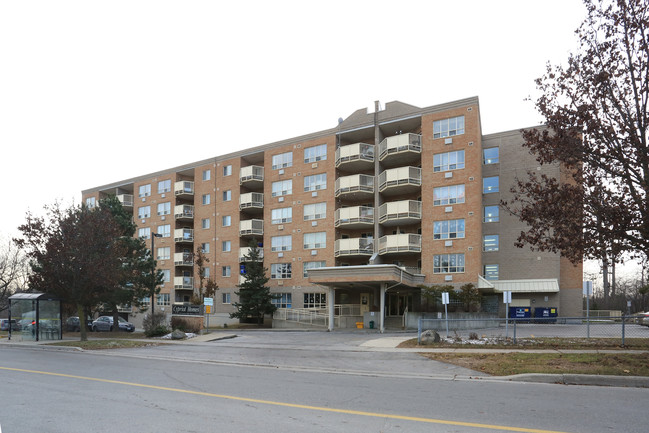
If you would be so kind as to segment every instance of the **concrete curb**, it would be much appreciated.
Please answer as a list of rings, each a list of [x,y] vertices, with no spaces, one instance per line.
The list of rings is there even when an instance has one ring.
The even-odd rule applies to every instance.
[[[574,385],[622,387],[649,388],[649,377],[631,376],[595,375],[565,374],[551,374],[529,373],[525,374],[498,377],[492,376],[489,377],[490,380],[496,380],[526,382]]]

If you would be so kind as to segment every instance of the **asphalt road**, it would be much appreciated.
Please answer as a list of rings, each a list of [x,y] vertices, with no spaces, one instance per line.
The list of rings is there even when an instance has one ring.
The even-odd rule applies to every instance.
[[[376,352],[363,350],[362,345],[369,337],[362,334],[251,332],[232,339],[196,344],[188,343],[139,349],[92,352],[45,350],[31,346],[0,346],[0,426],[2,433],[38,431],[49,432],[279,432],[480,432],[484,431],[555,432],[646,432],[646,405],[649,389],[589,387],[494,381],[484,378],[452,377],[459,373],[472,373],[423,359],[412,353]]]

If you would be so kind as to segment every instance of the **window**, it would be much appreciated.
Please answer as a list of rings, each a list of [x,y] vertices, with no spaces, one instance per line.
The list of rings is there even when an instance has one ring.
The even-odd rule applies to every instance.
[[[203,277],[206,279],[209,279],[210,277],[210,268],[208,267],[202,267],[201,269]]]
[[[223,227],[227,227],[231,226],[231,216],[227,215],[228,216],[222,216],[222,225]]]
[[[169,269],[165,269],[163,270],[162,271],[163,283],[166,282],[170,282],[171,280],[171,276],[170,271]]]
[[[311,262],[303,262],[303,275],[305,278],[308,277],[308,270],[327,266],[325,261],[313,261]]]
[[[140,301],[141,306],[145,307],[150,305],[150,299],[152,299],[148,296],[141,298]]]
[[[229,241],[222,241],[222,252],[230,252],[231,250],[231,241],[227,240]]]
[[[326,308],[326,293],[304,293],[304,308]]]
[[[434,206],[439,206],[444,205],[464,203],[465,199],[465,185],[453,185],[455,186],[441,187],[434,188],[433,195],[433,202]]]
[[[311,249],[326,248],[326,232],[317,232],[315,233],[308,233],[304,234],[304,240],[303,244],[305,249]]]
[[[484,278],[488,280],[497,280],[499,276],[499,265],[497,264],[489,264],[484,266]]]
[[[284,236],[275,236],[271,237],[271,251],[275,252],[276,251],[290,251],[292,248],[292,235],[286,235]]]
[[[465,168],[465,159],[464,150],[459,150],[461,151],[456,151],[439,154],[434,155],[434,159],[433,164],[434,172],[442,172],[452,170],[461,169]]]
[[[494,251],[498,251],[499,249],[499,235],[485,235],[483,238],[483,251],[487,252]]]
[[[275,293],[275,298],[271,300],[272,303],[275,307],[280,308],[292,308],[292,294],[290,293]]]
[[[496,205],[492,206],[485,206],[484,209],[483,221],[486,223],[493,222],[498,222],[499,220],[499,207]]]
[[[292,180],[284,180],[282,181],[277,181],[272,183],[272,197],[288,195],[292,194]]]
[[[433,126],[434,138],[440,138],[447,137],[464,134],[464,130],[465,122],[464,116],[460,116],[452,118],[434,121]]]
[[[458,220],[436,221],[434,223],[434,239],[448,239],[465,238],[465,219],[456,219]]]
[[[157,295],[157,305],[160,306],[166,306],[170,305],[170,294],[168,293],[162,293]]]
[[[499,179],[498,175],[493,177],[487,177],[483,178],[483,194],[499,192]]]
[[[304,177],[304,191],[314,191],[319,190],[326,189],[326,172],[321,174],[313,175]]]
[[[493,148],[488,148],[483,150],[483,164],[487,165],[490,164],[494,164],[499,163],[499,150],[498,146]]]
[[[326,160],[327,156],[327,146],[328,145],[324,144],[319,145],[307,148],[304,149],[304,162],[307,163],[316,162],[322,160]]]
[[[286,279],[291,278],[292,272],[292,263],[277,263],[275,264],[271,264],[271,279]]]
[[[271,224],[279,224],[288,223],[292,222],[292,207],[287,208],[271,209]]]
[[[232,174],[232,165],[226,165],[224,166],[223,167],[223,175],[224,177],[231,176]]]
[[[433,272],[436,273],[463,273],[465,269],[465,258],[464,254],[444,254],[440,255],[434,255]]]
[[[292,152],[288,152],[272,156],[272,169],[279,169],[293,166],[292,165]]]
[[[161,248],[157,248],[157,260],[169,260],[170,258],[170,247],[159,247]]]
[[[231,268],[228,264],[228,266],[222,266],[222,277],[230,277],[231,275]]]
[[[150,216],[150,206],[143,206],[138,208],[138,217],[142,219],[151,217]]]
[[[165,202],[163,203],[159,203],[157,206],[157,215],[161,216],[162,215],[169,215],[170,213],[171,203],[169,202]]]
[[[222,293],[222,303],[225,304],[230,304],[231,302],[231,294],[229,293]]]
[[[147,185],[140,185],[139,188],[139,197],[146,197],[151,195],[151,185],[149,184],[145,184]]]
[[[202,243],[201,246],[201,251],[204,253],[209,253],[210,251],[210,244],[208,243]]]
[[[203,194],[202,197],[202,204],[205,205],[209,205],[211,202],[211,195],[209,194]]]
[[[94,197],[90,197],[86,199],[86,205],[87,207],[92,209],[93,208],[96,206],[96,198]]]
[[[170,192],[171,190],[171,181],[172,180],[168,179],[167,180],[159,181],[158,184],[158,193],[163,193]]]
[[[170,237],[170,227],[171,227],[168,223],[167,225],[163,225],[157,226],[157,233],[161,235],[162,235],[163,238]]]
[[[326,202],[321,202],[323,203],[319,203],[304,205],[304,219],[305,221],[309,220],[322,219],[326,218]]]
[[[205,218],[201,220],[201,224],[203,229],[209,229],[210,227],[210,220],[209,218]]]
[[[231,201],[232,197],[231,192],[231,190],[226,190],[228,191],[223,191],[223,201]]]
[[[150,228],[139,228],[138,231],[138,237],[142,239],[149,239],[151,230]]]
[[[209,169],[205,169],[207,170],[203,170],[202,175],[202,179],[203,181],[207,181],[211,179],[211,170]]]

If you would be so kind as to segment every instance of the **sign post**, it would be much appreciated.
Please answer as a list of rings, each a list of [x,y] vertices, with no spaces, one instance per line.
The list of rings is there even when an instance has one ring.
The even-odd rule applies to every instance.
[[[209,315],[211,314],[211,310],[213,305],[213,298],[210,298],[206,297],[204,299],[205,313],[207,317],[207,326],[206,324],[207,331],[205,332],[209,333]]]
[[[442,302],[444,306],[445,310],[446,331],[446,338],[448,338],[449,334],[448,319],[447,306],[449,303],[449,293],[447,292],[443,292],[442,295]]]
[[[590,332],[589,311],[589,299],[591,295],[592,297],[592,288],[593,286],[592,281],[584,281],[583,284],[583,293],[586,297],[586,305],[587,333],[587,338],[590,338]]]
[[[506,338],[508,338],[508,330],[509,308],[509,304],[511,304],[512,296],[512,292],[510,291],[504,291],[503,294],[503,301],[506,306]]]

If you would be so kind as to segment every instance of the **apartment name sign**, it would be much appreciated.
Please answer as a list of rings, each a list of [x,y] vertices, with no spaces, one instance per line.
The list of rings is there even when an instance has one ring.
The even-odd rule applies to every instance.
[[[202,315],[202,305],[172,305],[172,314],[177,315],[187,315],[198,316]]]

